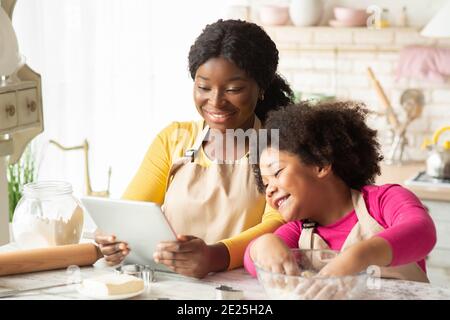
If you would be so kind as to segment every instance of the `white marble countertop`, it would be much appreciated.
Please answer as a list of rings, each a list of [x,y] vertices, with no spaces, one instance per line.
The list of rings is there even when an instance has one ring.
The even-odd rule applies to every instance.
[[[236,270],[212,274],[201,280],[174,275],[161,273],[156,273],[156,281],[151,283],[142,294],[132,299],[156,300],[154,299],[211,300],[216,299],[216,287],[224,285],[243,291],[244,299],[251,300],[264,300],[268,299],[261,285],[241,268]],[[405,281],[381,279],[380,289],[367,289],[360,299],[383,300],[402,300],[407,299],[422,300],[450,300],[450,288],[435,286],[428,284]],[[73,274],[64,270],[58,270],[26,274],[0,277],[0,294],[11,289],[27,289],[60,284],[65,284]],[[76,290],[76,285],[70,285],[22,293],[15,296],[2,298],[6,299],[87,299]],[[111,268],[93,267],[80,268],[81,277],[85,278],[112,272]]]
[[[156,281],[151,283],[142,294],[131,299],[155,300],[159,299],[190,300],[216,300],[216,287],[224,285],[243,291],[243,299],[250,300],[264,300],[268,298],[258,280],[250,276],[243,268],[234,270],[212,274],[201,280],[181,276],[176,274],[156,273]],[[48,271],[0,277],[0,295],[13,289],[20,290],[43,287],[53,285],[63,285],[48,289],[29,291],[2,299],[88,299],[78,292],[76,284],[64,285],[67,283],[73,283],[74,279],[83,279],[112,272],[113,268],[106,266],[104,262],[101,260],[91,267],[73,268],[65,270]],[[406,281],[381,279],[377,289],[367,289],[359,299],[401,300],[408,299],[420,300],[424,299],[441,300],[450,300],[450,287],[441,287],[429,284]],[[0,252],[5,250],[0,247]]]

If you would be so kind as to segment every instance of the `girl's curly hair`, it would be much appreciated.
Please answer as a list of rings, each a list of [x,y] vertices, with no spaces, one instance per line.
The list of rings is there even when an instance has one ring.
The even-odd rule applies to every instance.
[[[377,132],[367,126],[365,121],[368,111],[363,103],[349,101],[325,102],[314,104],[307,102],[291,105],[269,113],[265,126],[268,131],[270,141],[270,129],[279,129],[279,149],[297,155],[304,164],[320,166],[331,165],[334,173],[339,177],[351,188],[359,190],[366,185],[374,183],[375,176],[380,174],[379,163],[383,158],[380,152],[380,146],[376,137]],[[260,191],[262,182],[259,172],[255,172],[256,174]]]

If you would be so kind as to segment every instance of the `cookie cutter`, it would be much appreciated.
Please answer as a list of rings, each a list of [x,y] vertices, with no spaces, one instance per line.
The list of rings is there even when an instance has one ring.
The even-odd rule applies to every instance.
[[[219,285],[221,286],[215,288],[216,294],[216,300],[239,300],[243,299],[243,291],[238,289],[234,289],[231,287],[223,285]]]
[[[134,276],[143,280],[144,281],[144,285],[146,286],[150,285],[151,282],[155,282],[155,272],[151,267],[147,265],[137,264],[125,264],[127,265],[122,265],[116,268],[115,267],[115,272],[119,274],[125,274],[129,275]]]

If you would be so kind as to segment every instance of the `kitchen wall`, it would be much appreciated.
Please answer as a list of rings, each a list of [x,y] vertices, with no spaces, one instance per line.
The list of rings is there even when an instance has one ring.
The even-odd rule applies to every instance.
[[[427,1],[421,0],[357,0],[322,0],[324,4],[324,14],[320,25],[327,25],[327,22],[331,19],[333,6],[343,6],[355,8],[364,9],[371,5],[376,5],[389,10],[391,16],[394,21],[396,17],[401,10],[403,6],[407,7],[409,21],[411,26],[423,27],[442,6],[447,0],[431,0]],[[257,22],[258,18],[258,7],[265,4],[283,4],[288,5],[291,0],[242,0],[244,1],[237,0],[238,2],[247,3],[252,7],[252,19]]]
[[[326,27],[300,28],[291,26],[264,27],[277,44],[280,51],[280,71],[292,85],[295,90],[306,92],[315,92],[332,94],[345,99],[353,99],[365,102],[372,111],[384,112],[367,74],[367,67],[371,67],[384,89],[394,108],[401,118],[404,114],[399,101],[404,89],[415,88],[422,90],[425,96],[426,103],[422,116],[411,124],[407,134],[409,143],[405,151],[405,160],[424,160],[427,156],[426,151],[420,148],[425,137],[429,137],[435,130],[444,125],[450,125],[450,82],[438,83],[425,80],[402,78],[396,79],[396,72],[400,50],[406,46],[416,44],[450,47],[450,39],[437,41],[421,37],[418,32],[419,26],[424,24],[429,20],[444,1],[433,1],[427,2],[415,0],[402,1],[358,1],[357,8],[363,8],[367,5],[376,4],[383,6],[400,9],[402,5],[407,5],[409,16],[416,26],[412,28],[392,28],[380,30],[354,29],[337,29]],[[392,142],[392,136],[385,118],[372,116],[369,120],[371,126],[379,130],[379,137],[386,155],[390,149]],[[328,1],[328,5],[336,3],[350,6],[357,1]],[[253,1],[254,7],[253,15],[262,1]]]
[[[42,76],[45,132],[37,139],[40,165],[39,180],[65,180],[71,182],[77,195],[82,195],[85,191],[83,152],[63,152],[47,143],[50,138],[68,146],[79,145],[86,137],[89,141],[90,174],[94,190],[103,190],[107,187],[108,167],[112,166],[111,197],[120,197],[136,172],[149,146],[157,133],[173,121],[194,120],[199,117],[192,99],[192,80],[188,72],[187,57],[191,45],[206,24],[222,16],[226,2],[220,3],[207,0],[176,1],[138,0],[72,0],[63,1],[45,0],[18,0],[13,20],[21,52],[26,58],[27,63]]]

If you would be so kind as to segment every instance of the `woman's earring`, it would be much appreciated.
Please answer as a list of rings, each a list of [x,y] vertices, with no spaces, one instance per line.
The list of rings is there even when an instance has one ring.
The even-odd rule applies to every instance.
[[[263,91],[260,95],[260,100],[263,101],[264,99],[264,95]]]

